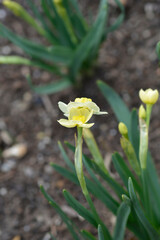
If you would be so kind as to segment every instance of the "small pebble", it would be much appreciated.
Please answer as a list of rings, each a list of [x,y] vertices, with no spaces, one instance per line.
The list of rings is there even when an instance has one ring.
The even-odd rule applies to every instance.
[[[7,145],[11,145],[13,141],[13,140],[8,132],[9,131],[3,130],[0,134],[1,140]]]
[[[29,232],[30,230],[30,226],[29,225],[25,225],[23,228],[25,232]]]
[[[6,158],[14,157],[19,159],[25,156],[27,152],[28,148],[27,150],[27,145],[24,143],[19,143],[21,144],[17,144],[3,151],[2,154],[3,157]]]
[[[6,188],[0,188],[0,194],[1,196],[5,196],[7,193],[8,192]]]
[[[9,172],[11,170],[15,167],[16,163],[14,160],[9,160],[5,162],[1,165],[1,171],[5,173],[5,172]]]
[[[1,9],[0,10],[0,19],[4,19],[6,16],[7,15],[5,10]]]
[[[43,238],[42,240],[50,240],[51,238],[51,237],[49,233],[46,233]]]
[[[50,174],[54,173],[53,172],[53,168],[49,165],[46,165],[44,168],[45,173]]]
[[[30,167],[26,167],[23,169],[25,176],[30,178],[34,177],[34,170]]]
[[[8,46],[4,46],[2,49],[2,54],[5,55],[9,55],[11,52],[11,48]]]
[[[17,236],[16,236],[11,240],[21,240],[21,238],[18,234]]]

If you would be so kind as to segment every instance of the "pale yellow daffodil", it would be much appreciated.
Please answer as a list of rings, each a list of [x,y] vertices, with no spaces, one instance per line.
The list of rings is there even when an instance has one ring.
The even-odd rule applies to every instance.
[[[91,99],[87,98],[76,98],[74,102],[70,102],[69,104],[64,104],[66,103],[60,102],[58,104],[60,109],[68,119],[61,119],[58,121],[61,125],[66,127],[69,128],[76,127],[76,126],[84,128],[89,128],[93,126],[95,124],[93,123],[86,123],[89,121],[93,114],[107,114],[107,112],[100,112],[100,110],[99,108]]]
[[[69,104],[66,104],[60,101],[58,104],[60,109],[64,114],[66,116],[68,116],[70,111],[70,109],[74,108],[83,107],[87,107],[88,109],[93,111],[93,114],[99,115],[103,114],[107,114],[107,112],[101,112],[98,106],[93,102],[92,101],[90,98],[86,98],[82,97],[83,98],[76,98],[74,102],[69,102]]]
[[[152,105],[156,103],[159,97],[159,93],[158,90],[153,90],[150,88],[146,90],[145,91],[141,89],[139,92],[139,96],[141,100],[143,103]]]

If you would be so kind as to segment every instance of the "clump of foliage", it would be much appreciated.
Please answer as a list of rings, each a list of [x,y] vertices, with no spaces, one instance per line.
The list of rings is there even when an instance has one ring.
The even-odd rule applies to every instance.
[[[0,36],[6,38],[23,50],[27,57],[21,56],[0,56],[0,64],[20,64],[39,67],[56,75],[58,80],[57,81],[47,85],[37,86],[37,87],[32,84],[31,77],[27,78],[31,87],[38,93],[48,94],[60,91],[66,88],[77,84],[77,79],[95,63],[101,43],[106,39],[108,33],[117,29],[123,20],[124,16],[124,6],[117,0],[115,0],[121,11],[121,13],[113,25],[109,27],[107,26],[108,12],[109,5],[107,0],[101,0],[96,18],[89,23],[84,17],[81,11],[77,0],[41,0],[36,4],[31,0],[26,0],[31,9],[33,16],[32,16],[17,2],[9,0],[3,0],[3,4],[17,16],[31,25],[40,36],[46,40],[46,45],[41,44],[18,35],[10,30],[0,22]],[[37,6],[40,1],[41,7]]]
[[[93,114],[106,114],[106,112],[101,112],[97,105],[90,99],[84,98],[79,98],[74,101],[67,104],[59,102],[59,106],[67,119],[60,119],[58,123],[68,128],[77,127],[77,138],[76,136],[75,147],[67,142],[66,144],[69,149],[75,153],[74,158],[74,164],[70,159],[61,143],[59,143],[60,150],[68,168],[65,168],[52,163],[53,168],[66,178],[80,186],[83,194],[88,204],[88,208],[84,207],[78,200],[66,190],[62,191],[68,204],[81,216],[97,230],[98,240],[123,240],[126,227],[140,240],[160,240],[160,185],[156,170],[150,153],[148,149],[150,120],[152,108],[159,98],[159,94],[157,90],[148,89],[145,91],[141,89],[139,93],[140,98],[143,103],[140,107],[138,113],[136,109],[130,111],[115,91],[103,82],[98,81],[98,86],[106,99],[110,104],[119,122],[118,128],[122,136],[120,142],[126,157],[126,161],[117,151],[112,155],[112,159],[114,166],[124,185],[120,185],[110,174],[104,165],[104,161],[94,137],[90,129],[94,123],[88,123]],[[85,229],[79,229],[63,211],[57,203],[46,193],[44,188],[40,187],[42,192],[51,205],[60,215],[70,231],[72,238],[78,240],[82,239],[91,240],[96,240],[97,237]],[[110,232],[102,220],[92,200],[91,195],[96,198],[116,216],[116,221],[113,233]],[[91,159],[83,153],[82,148],[83,138],[92,156]],[[102,182],[105,182],[113,189],[114,195],[111,194]],[[89,174],[85,175],[83,170],[84,166]]]

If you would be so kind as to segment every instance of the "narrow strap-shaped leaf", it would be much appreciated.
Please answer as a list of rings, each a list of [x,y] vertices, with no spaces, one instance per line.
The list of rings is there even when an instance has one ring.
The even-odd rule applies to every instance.
[[[76,184],[77,185],[79,185],[79,182],[77,177],[75,173],[71,171],[69,171],[69,170],[58,165],[53,163],[49,164],[58,172],[63,176],[68,179],[72,182]]]
[[[54,73],[58,75],[62,75],[58,68],[56,67],[58,66],[53,66],[52,64],[52,66],[41,61],[35,60],[31,60],[23,57],[17,56],[0,56],[0,64],[12,64],[23,65],[21,64],[25,65],[38,67],[48,71]]]
[[[14,14],[22,19],[32,26],[37,32],[43,36],[45,35],[45,31],[35,20],[20,4],[14,1],[10,1],[6,0],[8,1],[3,1],[3,4],[14,13]]]
[[[42,185],[41,188],[40,186],[41,191],[46,199],[47,199],[50,204],[58,213],[61,217],[64,222],[66,223],[67,227],[75,240],[80,240],[79,236],[77,234],[74,229],[75,226],[74,225],[68,217],[63,211],[60,207],[46,192],[43,187]]]
[[[93,26],[88,33],[81,43],[79,45],[75,52],[74,56],[73,56],[71,65],[70,74],[73,79],[74,79],[83,62],[84,61],[91,50],[93,47],[93,49],[97,47],[100,43],[102,38],[103,30],[104,32],[104,27],[107,15],[107,1],[105,0],[101,0],[99,12],[98,16]]]
[[[50,9],[51,10],[49,6],[49,5],[46,0],[41,0],[41,4],[44,12],[45,12],[45,14],[50,22],[52,26],[53,30],[52,28],[52,33],[54,33],[55,38],[57,42],[58,45],[59,42],[57,36],[56,24],[55,23],[55,17],[51,13]]]
[[[84,207],[83,206],[83,205],[78,202],[70,193],[65,190],[63,190],[63,193],[66,200],[69,205],[77,212],[79,212],[77,213],[89,222],[89,223],[96,227],[97,227],[97,223],[94,218],[91,212]]]
[[[108,174],[108,172],[106,168],[105,169],[104,161],[100,152],[98,146],[94,137],[90,129],[83,129],[83,136],[88,148],[90,151],[94,160],[99,167],[103,171],[107,174]]]
[[[57,42],[57,38],[52,30],[51,28],[50,30],[50,27],[45,17],[44,18],[44,14],[40,12],[37,5],[35,4],[34,3],[32,0],[27,0],[27,2],[31,9],[34,15],[39,21],[43,27],[43,28],[45,32],[45,36],[52,44],[56,44]]]
[[[80,39],[81,39],[86,35],[88,28],[87,24],[85,20],[82,16],[76,8],[75,10],[75,7],[73,3],[75,1],[69,0],[64,0],[63,2],[63,6],[64,6],[67,12],[69,18],[72,24],[73,29],[76,35]]]
[[[85,155],[84,154],[85,159],[89,165],[90,167],[91,168],[99,174],[99,176],[100,176],[113,188],[118,195],[121,200],[122,193],[123,194],[127,194],[126,192],[121,185],[116,182],[109,174],[105,174],[98,166],[96,163]],[[69,143],[67,142],[64,143],[68,146],[69,150],[70,148],[73,152],[75,151],[75,147]]]
[[[72,163],[67,154],[60,141],[59,140],[58,145],[64,160],[70,169],[74,172],[75,170],[74,164]]]
[[[88,164],[87,161],[86,162],[84,155],[83,157],[83,161],[85,162],[85,166],[86,166],[88,172],[97,186],[101,192],[103,192],[106,197],[108,198],[108,202],[107,205],[108,203],[108,208],[110,209],[114,209],[114,205],[117,205],[118,207],[119,204],[107,191],[100,182],[95,175],[91,169],[90,169]]]
[[[119,122],[123,122],[127,126],[129,133],[130,131],[130,117],[131,115],[129,110],[122,99],[119,96],[114,90],[105,83],[99,80],[97,82],[98,86],[105,98],[109,103],[117,118]]]
[[[143,198],[142,192],[141,188],[138,183],[134,176],[124,161],[124,160],[118,153],[114,153],[112,156],[112,158],[114,166],[119,174],[124,183],[127,189],[128,183],[128,178],[130,177],[132,178],[135,185],[136,190],[140,196],[142,200]]]
[[[86,182],[87,186],[87,188],[91,194],[92,194],[97,198],[103,202],[105,206],[111,210],[114,214],[116,213],[119,205],[117,203],[113,202],[112,203],[110,199],[97,187],[97,185],[87,178],[85,177]],[[72,172],[62,167],[52,163],[51,166],[58,172],[63,176],[71,181],[76,184],[79,185],[79,182],[76,175]]]
[[[86,240],[96,240],[96,238],[89,232],[85,230],[81,230],[81,232],[83,236]]]
[[[127,194],[126,190],[124,190],[122,186],[118,183],[109,175],[104,173],[98,166],[94,161],[84,155],[85,156],[85,160],[86,160],[90,167],[91,168],[101,177],[106,181],[115,192],[119,198],[120,200],[122,195],[123,194],[125,194],[123,193]]]
[[[39,94],[52,94],[63,90],[69,87],[71,87],[72,84],[71,83],[68,78],[60,79],[59,81],[52,83],[39,86],[37,86],[33,85],[31,80],[30,76],[27,76],[27,80],[30,86],[33,91]]]
[[[139,202],[137,197],[135,193],[133,185],[132,180],[133,179],[129,178],[128,183],[129,194],[133,205],[133,207],[137,215],[137,216],[141,222],[142,224],[145,228],[149,235],[152,240],[158,240],[160,239],[160,235],[156,231],[149,222],[147,218],[145,216]]]
[[[106,200],[105,205],[115,214],[116,214],[116,210],[119,205],[119,204],[106,190],[99,181],[93,172],[90,168],[87,162],[86,157],[87,156],[83,155],[83,159],[87,168],[87,170],[92,178],[94,182],[93,184],[95,189],[97,189],[97,190],[98,192],[95,192],[93,194],[92,190],[93,189],[90,189],[90,184],[92,185],[92,182],[88,179],[85,181],[89,183],[90,182],[89,186],[87,187],[89,188],[92,193],[92,194],[96,195],[98,198],[98,193],[99,192],[101,199],[104,203],[104,196]],[[75,148],[71,145],[67,143],[66,143],[73,152],[75,151]]]
[[[106,32],[106,34],[110,32],[115,31],[122,23],[124,19],[125,15],[125,9],[123,5],[119,0],[115,0],[115,1],[120,9],[121,11],[121,13],[116,20],[114,24],[113,22],[113,25],[108,28]]]
[[[72,41],[71,37],[66,27],[64,22],[63,21],[63,20],[60,15],[59,15],[54,2],[53,0],[46,0],[49,6],[52,11],[52,12],[55,16],[55,21],[56,27],[58,31],[58,35],[59,41],[65,45],[70,47],[73,48],[75,47],[75,45]]]
[[[33,42],[19,36],[15,34],[7,28],[4,25],[0,24],[0,35],[8,39],[16,45],[23,49],[25,52],[34,58],[39,58],[48,61],[55,62],[59,62],[67,64],[71,63],[70,62],[70,58],[72,57],[72,53],[73,53],[71,49],[61,46],[55,46],[51,48],[47,48],[40,44],[34,43]]]
[[[133,109],[131,113],[131,127],[130,125],[131,129],[131,141],[133,146],[136,153],[137,159],[139,159],[139,136],[138,117],[136,109]]]
[[[124,239],[124,235],[127,222],[129,215],[131,210],[129,204],[125,203],[127,202],[122,202],[118,210],[117,215],[116,223],[113,236],[113,240],[122,240]]]
[[[103,232],[101,225],[99,225],[98,228],[98,240],[105,240]]]

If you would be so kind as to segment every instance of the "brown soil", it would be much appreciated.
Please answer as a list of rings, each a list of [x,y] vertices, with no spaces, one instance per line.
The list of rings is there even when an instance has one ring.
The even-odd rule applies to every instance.
[[[0,239],[5,240],[45,240],[49,239],[48,232],[52,232],[60,240],[70,240],[71,238],[66,227],[59,217],[49,205],[39,190],[39,186],[42,184],[50,195],[63,207],[67,205],[61,193],[64,188],[71,192],[74,196],[87,206],[83,197],[80,193],[80,189],[62,177],[50,167],[49,163],[52,162],[64,165],[58,146],[57,141],[66,141],[74,142],[74,135],[75,129],[66,129],[60,126],[56,121],[63,116],[57,105],[58,101],[68,102],[76,97],[84,96],[92,98],[102,110],[108,110],[109,116],[94,117],[95,126],[92,129],[105,159],[110,159],[111,153],[117,150],[121,151],[119,144],[119,135],[117,131],[117,122],[112,111],[101,94],[96,85],[96,80],[101,79],[110,85],[119,93],[130,108],[139,106],[138,92],[140,88],[160,88],[160,71],[158,68],[158,62],[155,50],[156,45],[160,38],[160,31],[159,27],[160,23],[159,15],[160,11],[160,2],[157,0],[149,1],[145,0],[141,1],[137,0],[133,1],[128,0],[128,6],[126,10],[126,18],[120,29],[113,33],[109,34],[101,49],[98,61],[99,65],[96,69],[93,77],[87,78],[84,82],[83,88],[79,90],[69,89],[57,94],[48,97],[44,96],[39,96],[31,91],[26,81],[25,76],[28,72],[31,72],[36,82],[40,81],[41,83],[53,80],[53,76],[48,73],[22,66],[13,66],[1,65],[0,70],[0,131],[7,131],[12,137],[14,142],[25,142],[28,147],[27,155],[20,159],[11,158],[7,159],[0,159]],[[4,13],[7,15],[0,21],[22,35],[33,37],[38,40],[33,31],[15,17],[0,4],[0,10],[6,10],[0,13],[0,18]],[[158,138],[160,126],[159,115],[160,109],[158,103],[153,110],[153,115],[151,125],[151,141],[150,146],[157,163],[157,169],[160,169],[158,160],[159,152],[158,146],[160,141]],[[0,54],[21,54],[20,50],[5,39],[0,38]],[[97,200],[95,204],[101,211],[110,229],[113,229],[113,224],[114,220],[110,213],[103,208]],[[77,224],[86,229],[95,233],[91,226],[80,220],[75,216],[72,218]],[[0,146],[1,150],[5,150],[8,146],[1,141]],[[125,239],[131,239],[129,234]],[[19,1],[24,4],[26,1]]]

